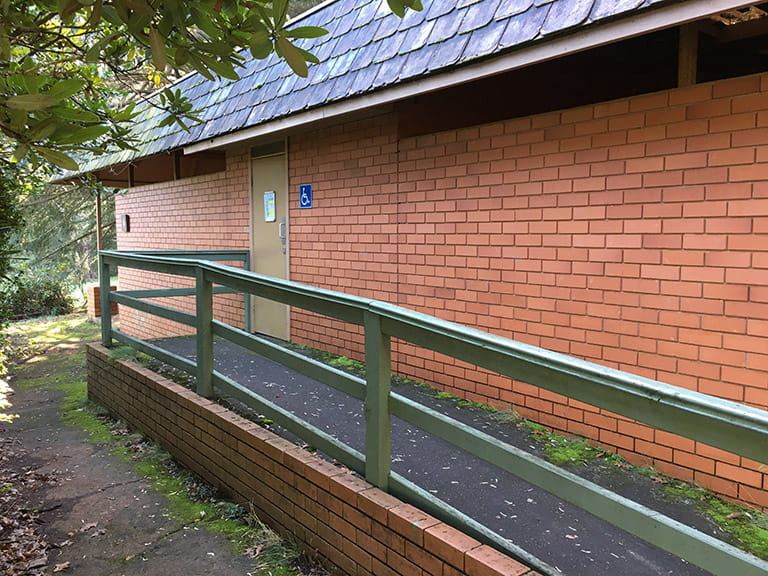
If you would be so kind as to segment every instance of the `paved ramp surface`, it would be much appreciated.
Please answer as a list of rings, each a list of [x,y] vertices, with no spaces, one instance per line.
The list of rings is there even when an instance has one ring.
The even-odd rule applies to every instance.
[[[569,576],[657,576],[661,575],[700,576],[708,573],[496,467],[403,421],[392,417],[392,469],[537,557]],[[365,428],[362,402],[323,384],[229,342],[216,340],[215,345],[216,370],[363,453]],[[597,461],[589,467],[581,466],[569,470],[711,535],[722,538],[724,533],[695,509],[695,504],[674,501],[648,477]],[[413,385],[398,385],[393,390],[509,443],[533,453],[541,453],[528,432],[515,426],[494,421],[488,412],[475,408],[457,408],[454,401],[434,399],[434,391]],[[195,343],[193,339],[181,338],[155,342],[164,349],[192,360],[195,356]]]

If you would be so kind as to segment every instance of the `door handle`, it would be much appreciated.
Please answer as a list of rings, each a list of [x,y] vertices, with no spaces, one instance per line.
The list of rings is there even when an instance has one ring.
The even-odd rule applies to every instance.
[[[287,224],[286,217],[283,217],[280,222],[278,228],[278,234],[281,241],[282,247],[282,253],[286,255]]]

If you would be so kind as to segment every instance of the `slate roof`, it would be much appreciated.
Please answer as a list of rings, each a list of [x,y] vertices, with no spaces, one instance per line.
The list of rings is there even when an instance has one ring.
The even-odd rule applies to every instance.
[[[211,81],[196,73],[183,78],[175,84],[192,102],[202,121],[187,132],[176,126],[157,128],[163,113],[155,108],[147,108],[137,119],[134,132],[142,139],[138,152],[126,151],[95,158],[81,168],[86,172],[167,151],[332,103],[370,93],[514,50],[611,19],[628,17],[657,4],[670,3],[675,0],[424,0],[423,12],[409,11],[402,20],[390,13],[384,0],[337,0],[329,2],[297,19],[292,25],[325,27],[329,33],[321,38],[298,41],[299,45],[315,54],[322,63],[310,66],[309,78],[304,79],[292,74],[288,66],[273,55],[264,60],[253,60],[248,52],[244,67],[239,69],[240,79]]]

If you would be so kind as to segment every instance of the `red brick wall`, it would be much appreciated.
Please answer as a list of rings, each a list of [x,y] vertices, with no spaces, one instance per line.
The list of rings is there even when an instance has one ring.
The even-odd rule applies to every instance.
[[[308,134],[291,140],[290,172],[292,193],[300,183],[313,182],[315,208],[291,213],[291,277],[295,280],[381,299],[519,340],[680,386],[765,408],[768,402],[768,76],[757,75],[398,141],[391,115]],[[664,472],[701,483],[731,497],[768,506],[768,477],[757,463],[617,417],[581,403],[451,361],[430,352],[401,346],[397,370],[473,400],[513,406],[525,415],[560,430],[588,436],[636,461],[655,464]],[[298,340],[359,356],[362,350],[358,332],[294,310],[292,331]]]
[[[506,556],[366,483],[346,469],[329,463],[228,410],[152,372],[131,363],[110,358],[108,350],[99,345],[88,345],[88,393],[90,398],[161,444],[182,464],[250,509],[254,509],[258,517],[285,537],[298,542],[308,553],[318,555],[337,574],[356,576],[534,576],[534,572]]]
[[[212,174],[157,184],[136,187],[116,197],[117,245],[120,250],[179,250],[250,249],[250,215],[247,153],[228,155],[226,172]],[[120,326],[122,330],[142,338],[153,338],[193,332],[191,328],[154,317],[122,306],[120,317]],[[186,287],[194,285],[191,280],[176,276],[146,273],[121,267],[119,279],[121,290],[149,289],[171,287]],[[215,316],[240,328],[243,324],[242,296],[216,295],[215,300]],[[159,304],[194,312],[194,300],[189,298],[154,299]],[[130,215],[130,232],[122,232],[119,220],[124,213]]]

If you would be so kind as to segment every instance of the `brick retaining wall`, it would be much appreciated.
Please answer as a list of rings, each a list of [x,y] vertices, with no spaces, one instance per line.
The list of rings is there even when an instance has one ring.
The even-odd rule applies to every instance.
[[[233,412],[133,363],[111,358],[109,350],[95,343],[88,346],[88,397],[158,442],[179,462],[242,504],[251,505],[262,520],[282,535],[294,538],[305,550],[318,555],[339,574],[389,576],[536,576],[528,568],[365,482],[345,468],[333,465]]]

